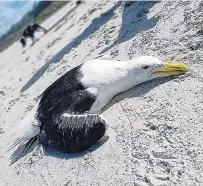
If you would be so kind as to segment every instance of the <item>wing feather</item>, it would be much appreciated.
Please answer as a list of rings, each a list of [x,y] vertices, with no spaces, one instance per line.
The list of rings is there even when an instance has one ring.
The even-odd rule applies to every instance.
[[[42,130],[41,135],[39,135],[39,141],[46,146],[48,146],[59,150],[65,152],[79,152],[83,150],[87,149],[97,142],[99,139],[103,137],[108,127],[108,123],[106,119],[101,115],[94,114],[90,115],[76,115],[64,114],[57,118],[50,128],[50,125],[46,126],[46,124]]]

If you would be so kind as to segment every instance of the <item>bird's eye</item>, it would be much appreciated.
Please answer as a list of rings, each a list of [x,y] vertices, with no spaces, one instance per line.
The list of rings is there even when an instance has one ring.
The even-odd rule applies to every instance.
[[[145,69],[149,68],[149,66],[147,65],[145,65],[140,68]]]

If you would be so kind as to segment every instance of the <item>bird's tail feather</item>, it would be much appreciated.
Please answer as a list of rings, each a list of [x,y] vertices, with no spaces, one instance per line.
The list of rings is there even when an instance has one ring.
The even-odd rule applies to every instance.
[[[16,150],[14,150],[10,157],[10,165],[11,165],[17,161],[21,158],[28,154],[31,150],[35,149],[36,145],[34,145],[38,138],[38,136],[36,136],[30,139],[30,140],[23,144],[21,143]],[[38,145],[37,146],[38,148]]]
[[[34,110],[32,110],[29,114],[28,116],[27,116],[11,131],[10,136],[9,146],[8,151],[13,151],[13,157],[20,148],[22,154],[26,153],[34,143],[36,140],[37,142],[37,137],[40,131],[40,127],[37,120],[35,119],[35,115],[36,111]],[[24,146],[23,150],[22,147],[22,146]]]
[[[35,136],[32,138],[26,143],[22,153],[24,153],[25,154],[30,148],[37,140],[37,137],[39,136]]]

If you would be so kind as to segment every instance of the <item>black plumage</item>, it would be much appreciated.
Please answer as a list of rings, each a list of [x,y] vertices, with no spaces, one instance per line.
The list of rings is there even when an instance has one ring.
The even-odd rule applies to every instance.
[[[28,142],[28,149],[30,144],[37,140],[45,146],[51,147],[59,150],[65,152],[78,152],[86,149],[92,146],[96,142],[105,134],[106,128],[106,123],[102,116],[96,114],[92,115],[85,114],[91,107],[96,99],[96,95],[94,95],[87,91],[88,87],[84,87],[81,83],[80,79],[84,76],[80,71],[81,65],[74,68],[57,80],[44,91],[40,97],[39,108],[38,106],[36,118],[40,123],[40,132],[37,137],[32,138]]]

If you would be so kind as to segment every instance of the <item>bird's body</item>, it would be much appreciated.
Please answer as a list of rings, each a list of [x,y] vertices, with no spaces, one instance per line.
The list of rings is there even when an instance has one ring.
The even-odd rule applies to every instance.
[[[49,87],[45,91],[42,95],[37,112],[37,118],[41,124],[41,131],[39,135],[39,141],[45,145],[55,148],[64,152],[77,152],[87,148],[94,144],[97,141],[104,135],[106,129],[106,125],[105,121],[102,116],[100,116],[97,114],[83,114],[88,111],[89,111],[96,99],[96,95],[90,91],[80,81],[83,76],[80,70],[81,66],[72,69],[66,74],[60,78]],[[89,136],[92,136],[90,140]]]
[[[136,85],[149,80],[166,75],[161,74],[168,68],[171,73],[177,75],[177,73],[181,74],[185,71],[187,71],[185,66],[180,68],[176,65],[173,69],[165,64],[160,60],[154,57],[148,56],[142,56],[133,60],[123,61],[110,60],[108,57],[88,61],[72,69],[62,76],[46,89],[40,97],[39,104],[31,114],[26,118],[22,122],[19,126],[25,126],[26,121],[28,126],[23,128],[24,135],[21,133],[17,138],[15,136],[14,145],[27,140],[27,148],[29,148],[36,139],[45,146],[54,148],[64,152],[78,152],[87,149],[97,142],[105,133],[108,125],[106,119],[101,115],[101,110],[113,97],[119,93],[127,90]],[[34,116],[34,120],[30,119]]]

